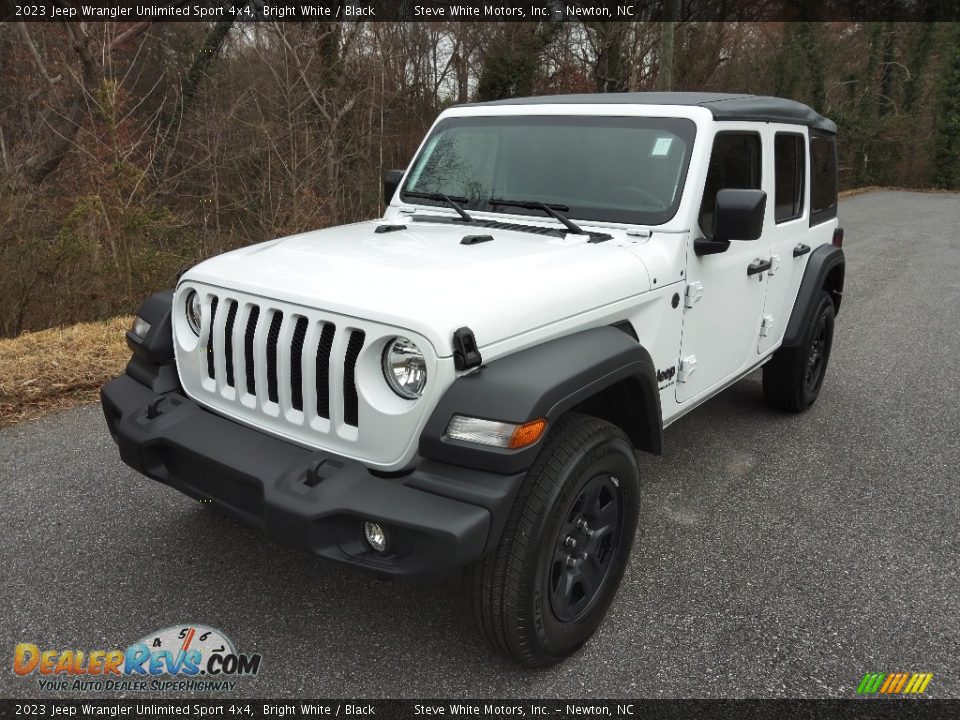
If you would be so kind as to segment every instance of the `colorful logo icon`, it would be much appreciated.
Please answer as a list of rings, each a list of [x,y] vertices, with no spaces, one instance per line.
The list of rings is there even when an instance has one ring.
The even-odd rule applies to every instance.
[[[933,677],[933,673],[910,673],[902,672],[900,673],[866,673],[855,691],[859,694],[914,695],[923,694]]]

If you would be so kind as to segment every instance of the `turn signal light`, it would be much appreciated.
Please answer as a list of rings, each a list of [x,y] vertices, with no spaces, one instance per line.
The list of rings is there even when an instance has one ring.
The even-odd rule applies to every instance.
[[[541,418],[521,424],[517,424],[456,415],[451,421],[447,429],[447,437],[454,440],[509,449],[519,449],[533,444],[541,438],[547,426],[547,419]]]
[[[137,336],[142,339],[144,339],[151,328],[151,324],[139,316],[136,316],[133,321],[131,331]]]
[[[509,447],[513,449],[525,447],[537,442],[543,434],[547,425],[546,419],[541,418],[523,424],[517,427],[513,433],[510,440]]]
[[[839,248],[842,248],[844,236],[844,229],[839,227],[834,230],[832,241],[832,245]]]

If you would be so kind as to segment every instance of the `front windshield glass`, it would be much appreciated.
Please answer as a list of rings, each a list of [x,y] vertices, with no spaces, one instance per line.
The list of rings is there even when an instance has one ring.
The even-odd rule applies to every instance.
[[[416,160],[401,191],[402,201],[441,206],[444,202],[404,196],[406,192],[442,193],[449,196],[466,198],[466,209],[542,215],[539,211],[489,204],[490,198],[539,202],[553,205],[574,219],[657,225],[671,220],[679,205],[695,133],[695,124],[688,119],[670,118],[582,116],[501,116],[447,118],[437,125]]]

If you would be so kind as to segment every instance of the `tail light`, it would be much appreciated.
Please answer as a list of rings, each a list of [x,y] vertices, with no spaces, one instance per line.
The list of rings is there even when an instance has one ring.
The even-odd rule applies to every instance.
[[[832,245],[839,248],[842,248],[844,236],[844,231],[842,227],[837,227],[834,231],[832,241]]]

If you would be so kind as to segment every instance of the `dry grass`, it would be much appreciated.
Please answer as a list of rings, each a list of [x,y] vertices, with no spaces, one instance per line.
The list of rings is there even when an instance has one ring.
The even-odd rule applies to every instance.
[[[11,339],[0,339],[0,428],[54,411],[97,400],[99,388],[108,380],[122,373],[130,354],[125,342],[125,333],[131,318],[120,317],[111,320],[27,333]]]

